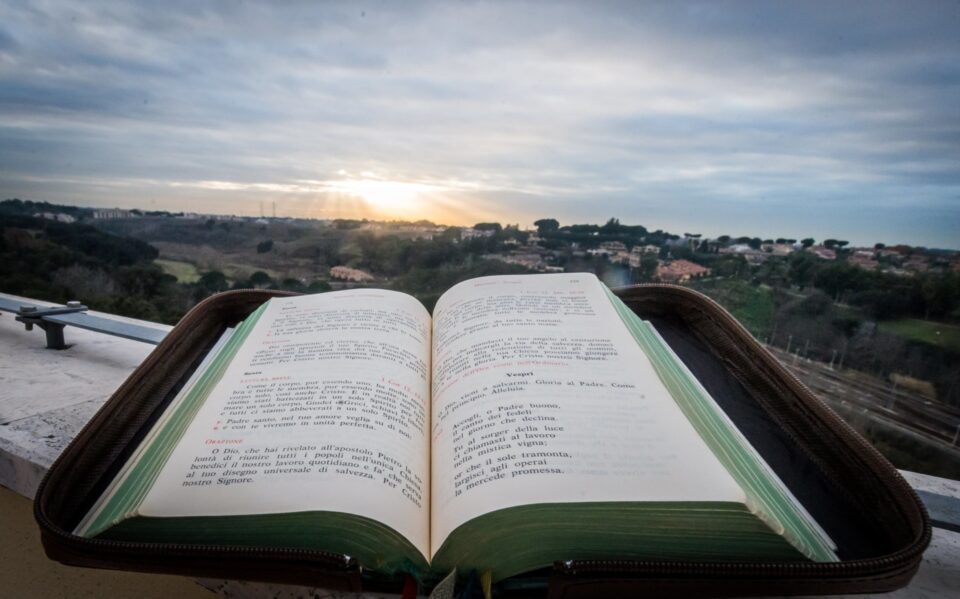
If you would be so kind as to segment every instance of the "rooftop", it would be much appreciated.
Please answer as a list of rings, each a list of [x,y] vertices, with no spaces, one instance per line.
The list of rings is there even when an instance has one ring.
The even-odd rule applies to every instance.
[[[28,331],[9,314],[0,314],[0,485],[31,499],[45,472],[78,431],[153,348],[150,344],[68,326],[64,335],[68,348],[61,351],[46,349],[43,332]],[[960,588],[960,482],[908,472],[902,472],[926,504],[935,523],[933,539],[919,572],[909,587],[885,597],[949,597],[951,588]],[[63,567],[43,559],[35,535],[11,536],[5,523],[1,554],[9,571],[17,571],[15,579],[29,585],[58,576]],[[234,597],[313,596],[312,590],[236,581],[204,580],[196,582],[220,595]],[[99,315],[162,332],[169,330],[168,326],[109,315]],[[154,575],[137,575],[141,585],[153,587],[171,578]],[[28,512],[9,509],[6,498],[2,504],[4,517],[28,518]],[[52,305],[30,299],[0,294],[0,299],[39,305]],[[20,591],[35,595],[52,596],[37,583]],[[97,587],[101,592],[128,595],[124,587]],[[11,548],[10,544],[28,536],[33,546]],[[10,568],[10,559],[19,559],[23,567]],[[31,520],[28,525],[18,522],[20,531],[34,526]],[[70,586],[64,592],[79,592],[76,587]],[[168,591],[184,596],[181,591]]]

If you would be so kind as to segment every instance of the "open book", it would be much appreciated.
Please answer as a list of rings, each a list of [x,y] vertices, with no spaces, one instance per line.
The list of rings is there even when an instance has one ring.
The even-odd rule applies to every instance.
[[[494,581],[549,565],[556,560],[626,559],[837,561],[834,544],[750,445],[650,324],[640,319],[591,274],[491,276],[459,283],[438,300],[433,316],[413,297],[392,291],[360,289],[271,300],[222,337],[77,528],[78,535],[125,540],[312,548],[356,557],[364,568],[389,573],[414,570],[425,576],[444,574],[454,567],[492,571]]]

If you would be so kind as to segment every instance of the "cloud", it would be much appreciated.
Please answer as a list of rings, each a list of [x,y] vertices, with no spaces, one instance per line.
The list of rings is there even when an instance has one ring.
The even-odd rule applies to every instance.
[[[377,207],[307,181],[337,183],[345,172],[370,171],[408,191],[417,185],[423,201],[405,204],[412,218],[521,221],[552,215],[564,222],[620,217],[622,221],[718,234],[739,223],[761,236],[774,229],[794,238],[828,231],[866,244],[877,240],[955,246],[960,196],[960,8],[953,4],[872,3],[866,6],[807,3],[441,3],[164,3],[81,3],[48,0],[0,9],[0,195],[102,205],[145,205],[255,213],[261,201],[277,201],[291,211],[319,208],[376,215]],[[919,223],[907,231],[896,228],[904,219]]]

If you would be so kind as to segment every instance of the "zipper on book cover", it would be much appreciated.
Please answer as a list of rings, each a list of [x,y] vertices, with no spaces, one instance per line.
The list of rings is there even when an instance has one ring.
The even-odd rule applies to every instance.
[[[838,576],[877,576],[890,572],[916,566],[930,540],[931,532],[926,510],[919,497],[900,474],[883,460],[882,456],[836,414],[820,404],[827,411],[817,415],[829,419],[828,425],[841,429],[846,440],[853,442],[856,455],[868,464],[893,491],[893,498],[902,506],[904,501],[912,503],[920,511],[922,527],[920,534],[908,547],[882,557],[831,562],[700,562],[637,560],[568,560],[554,562],[554,572],[565,575],[586,574],[615,574],[677,575],[716,576],[738,574],[742,576],[795,575],[799,577]],[[626,300],[630,302],[629,291],[636,289],[658,289],[674,292],[700,302],[726,325],[763,360],[766,366],[793,385],[795,394],[817,399],[807,386],[772,357],[743,327],[738,321],[716,302],[703,294],[678,285],[660,284],[640,284],[616,289],[618,296],[626,292]]]
[[[554,563],[554,572],[567,575],[594,573],[667,574],[701,575],[748,574],[846,575],[851,576],[858,574],[874,575],[914,564],[930,540],[930,528],[924,515],[924,529],[919,540],[908,548],[885,557],[829,563],[801,562],[725,562],[715,563],[614,560],[572,560]],[[64,544],[79,549],[86,547],[121,553],[132,550],[155,555],[174,554],[225,553],[272,558],[302,558],[332,566],[343,571],[358,568],[356,561],[348,556],[311,549],[275,549],[221,545],[149,543],[82,538],[61,529],[41,512],[39,502],[35,504],[35,518],[48,534],[53,534]],[[616,289],[620,292],[643,288],[661,289],[680,293],[701,301],[735,331],[761,355],[766,365],[791,382],[804,395],[815,397],[804,383],[778,363],[771,362],[762,346],[751,336],[742,332],[742,325],[711,298],[681,286],[658,284],[642,284]],[[201,301],[176,325],[183,328],[200,317],[205,305],[231,295],[255,291],[277,297],[291,296],[296,293],[267,290],[243,289],[226,291]],[[884,470],[887,464],[876,462],[873,448],[868,445],[843,421],[834,415],[832,423],[845,431],[847,439],[856,441],[859,457]],[[883,477],[909,493],[916,506],[925,514],[925,509],[914,491],[895,470],[895,477]],[[39,494],[65,457],[65,453],[60,455],[45,475],[38,489]],[[153,351],[138,368],[151,368],[159,358]],[[109,406],[109,401],[90,420],[97,420]],[[176,383],[164,378],[160,387],[167,388]],[[140,418],[135,428],[141,428],[148,418]]]

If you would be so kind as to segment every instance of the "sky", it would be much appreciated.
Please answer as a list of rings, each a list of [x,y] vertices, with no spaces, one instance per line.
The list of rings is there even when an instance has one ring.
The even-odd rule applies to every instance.
[[[856,246],[884,242],[960,249],[960,2],[402,2],[306,3],[0,0],[0,196],[68,204],[251,215],[306,216],[320,218],[430,219],[447,225],[492,221],[530,226],[537,218],[556,218],[563,224],[605,221],[609,218],[680,234],[846,239]]]

